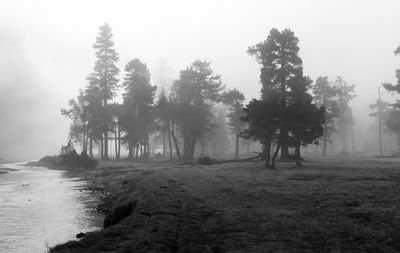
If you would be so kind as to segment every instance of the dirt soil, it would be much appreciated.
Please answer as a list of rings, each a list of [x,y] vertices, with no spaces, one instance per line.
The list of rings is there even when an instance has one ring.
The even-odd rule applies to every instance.
[[[306,162],[302,168],[295,168],[292,163],[278,163],[277,169],[265,169],[262,162],[231,163],[206,166],[178,166],[170,164],[152,164],[121,162],[102,162],[98,168],[84,172],[81,176],[92,182],[94,188],[105,190],[108,194],[99,208],[107,212],[105,222],[106,228],[101,231],[90,233],[78,241],[72,241],[54,248],[50,252],[240,252],[400,252],[400,159],[329,159]]]

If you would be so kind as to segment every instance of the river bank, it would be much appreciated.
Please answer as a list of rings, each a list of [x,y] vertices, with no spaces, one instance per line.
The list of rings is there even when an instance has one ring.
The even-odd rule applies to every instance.
[[[281,163],[276,170],[264,169],[261,162],[232,163],[204,166],[199,165],[179,166],[171,164],[116,162],[101,162],[98,167],[81,173],[82,177],[91,182],[93,187],[104,190],[105,196],[102,209],[107,212],[104,224],[106,228],[97,232],[89,233],[79,241],[71,241],[53,248],[50,252],[275,252],[395,252],[400,251],[400,187],[400,172],[398,159],[364,159],[308,161],[303,168],[293,168],[293,163]]]

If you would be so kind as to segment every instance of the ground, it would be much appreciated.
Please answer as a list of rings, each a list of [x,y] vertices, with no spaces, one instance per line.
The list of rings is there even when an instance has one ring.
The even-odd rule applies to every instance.
[[[107,228],[102,231],[88,234],[83,239],[56,247],[50,252],[255,252],[400,252],[400,159],[361,158],[340,160],[331,158],[317,161],[309,160],[300,168],[293,167],[293,163],[278,163],[277,169],[265,169],[262,162],[243,162],[204,166],[178,166],[171,164],[152,164],[120,162],[111,162],[101,163],[99,168],[87,171],[81,175],[93,183],[93,187],[104,188],[110,193],[101,207],[109,211],[106,220]]]

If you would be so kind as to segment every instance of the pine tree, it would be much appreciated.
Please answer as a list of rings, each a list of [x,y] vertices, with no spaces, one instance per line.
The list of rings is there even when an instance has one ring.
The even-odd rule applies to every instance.
[[[239,159],[239,135],[242,129],[244,128],[245,124],[240,118],[243,116],[243,104],[245,97],[243,93],[236,89],[232,89],[234,90],[229,90],[223,93],[222,99],[225,104],[229,106],[228,121],[228,125],[231,131],[235,136],[235,159]]]
[[[335,122],[335,118],[339,117],[338,98],[338,89],[330,84],[327,76],[323,77],[318,77],[313,88],[314,99],[315,103],[319,106],[323,106],[325,109],[325,122],[323,125],[323,135],[322,139],[323,145],[323,150],[322,155],[326,156],[327,147],[327,143],[333,142],[331,138],[332,133],[336,131]]]
[[[173,111],[172,116],[179,125],[183,138],[183,159],[188,160],[193,160],[195,150],[196,142],[200,140],[208,131],[212,117],[211,110],[214,102],[219,101],[221,95],[220,92],[223,91],[224,87],[221,82],[220,76],[214,74],[210,66],[211,63],[206,61],[197,60],[191,64],[191,66],[181,71],[179,79],[175,80],[174,81],[171,92],[171,99]]]
[[[355,85],[349,85],[342,77],[338,76],[335,82],[335,85],[338,92],[338,105],[339,111],[338,124],[340,132],[342,139],[342,152],[345,153],[347,152],[347,146],[349,131],[352,137],[353,150],[354,148],[354,140],[353,129],[354,121],[351,107],[350,107],[349,103],[355,96],[354,91]]]
[[[304,79],[303,72],[302,61],[298,54],[299,52],[298,39],[291,30],[286,29],[281,32],[276,29],[272,29],[265,41],[259,43],[248,49],[248,53],[256,58],[257,62],[261,65],[261,73],[260,77],[262,85],[262,89],[261,91],[263,100],[277,101],[281,105],[282,109],[286,108],[290,99],[289,91],[295,89],[306,89],[306,87],[296,87],[307,83],[300,79]],[[289,159],[289,154],[288,150],[290,141],[289,139],[287,126],[288,124],[282,114],[280,117],[280,136],[279,140],[281,148],[281,159]]]
[[[278,103],[272,100],[258,100],[254,99],[249,102],[243,110],[245,114],[240,118],[245,122],[247,122],[248,126],[241,134],[244,138],[258,140],[263,144],[263,148],[266,168],[275,167],[275,160],[280,148],[279,133],[280,122],[279,118],[282,111],[282,106]],[[277,143],[277,148],[272,158],[272,164],[271,161],[271,147],[272,143]]]
[[[379,148],[379,152],[380,156],[383,156],[382,136],[382,121],[384,117],[387,113],[387,108],[390,104],[386,102],[381,99],[381,97],[380,86],[378,89],[378,97],[377,101],[373,104],[370,105],[369,108],[374,111],[369,114],[369,116],[374,117],[376,117],[378,121],[378,134]]]
[[[150,125],[154,122],[153,103],[155,92],[157,87],[150,84],[150,73],[147,67],[148,66],[137,58],[128,62],[125,67],[124,87],[125,91],[123,95],[123,102],[125,110],[122,122],[126,131],[126,138],[129,148],[129,158],[132,159],[134,148],[136,148],[136,157],[138,157],[139,150],[141,156],[146,157],[149,155],[149,141]]]
[[[106,112],[109,100],[113,99],[118,85],[118,78],[119,70],[115,63],[120,59],[114,48],[113,34],[110,26],[106,23],[101,27],[93,47],[96,51],[96,59],[92,79],[96,80],[96,84],[99,88],[101,95],[103,111]],[[102,121],[102,125],[101,125],[103,137],[102,143],[104,143],[102,150],[103,158],[108,160],[108,134],[110,127],[111,117],[107,113],[103,113]]]

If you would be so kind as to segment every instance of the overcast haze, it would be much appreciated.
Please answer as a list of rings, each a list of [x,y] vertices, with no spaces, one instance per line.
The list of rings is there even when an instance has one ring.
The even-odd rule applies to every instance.
[[[271,28],[290,28],[300,40],[300,55],[303,59],[304,73],[315,81],[318,76],[329,76],[332,81],[340,74],[349,84],[356,84],[357,97],[352,103],[357,121],[356,128],[360,134],[365,132],[370,121],[368,105],[376,99],[378,85],[383,82],[395,82],[395,69],[399,67],[400,59],[392,53],[400,42],[399,1],[249,1],[42,1],[1,1],[0,8],[0,104],[2,135],[0,141],[4,149],[14,136],[24,134],[30,137],[17,143],[17,147],[8,147],[8,155],[25,153],[26,157],[33,158],[49,153],[56,153],[60,146],[66,142],[69,122],[60,115],[60,108],[66,106],[69,99],[76,96],[78,90],[87,84],[85,79],[92,70],[95,58],[92,46],[100,26],[106,22],[113,28],[115,47],[120,56],[119,66],[122,71],[127,61],[137,57],[146,63],[153,73],[161,59],[166,59],[169,67],[172,71],[171,78],[176,78],[179,71],[198,58],[212,61],[212,67],[216,73],[221,74],[223,83],[229,88],[236,88],[244,92],[247,98],[258,98],[261,86],[259,82],[259,67],[253,58],[246,53],[247,48],[265,39]],[[362,146],[362,140],[358,140],[357,145]],[[389,99],[389,94],[383,97]]]

